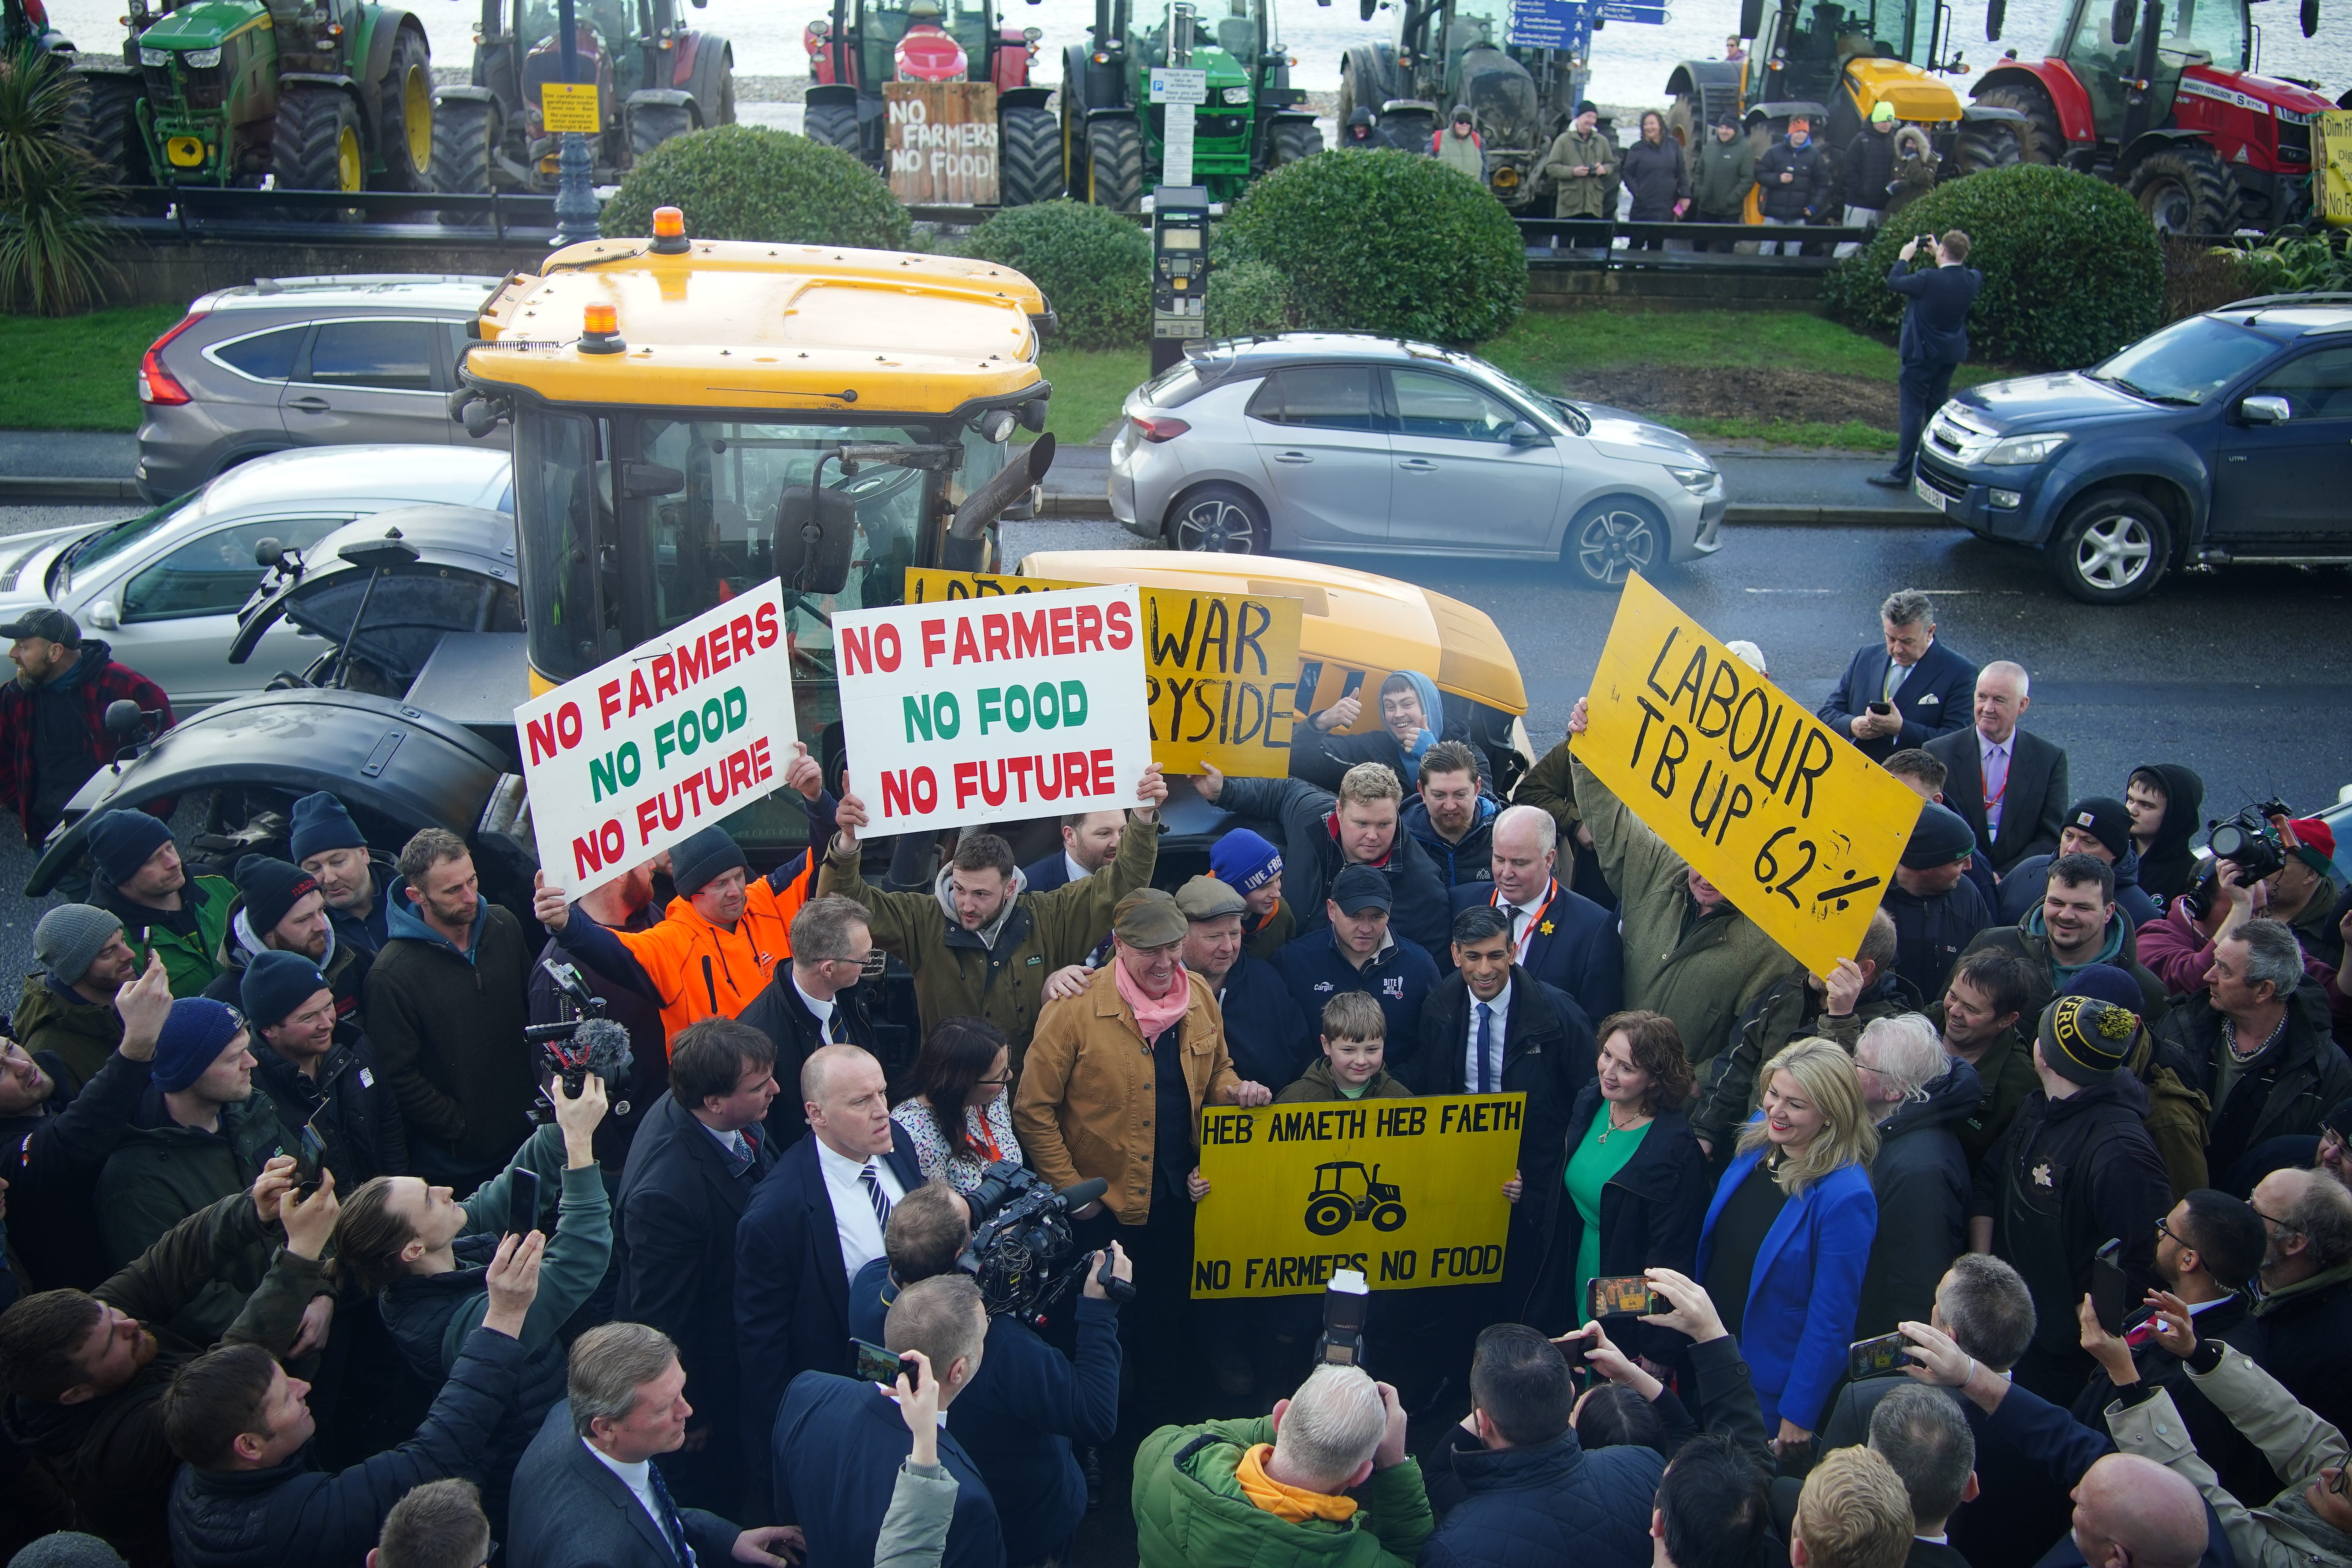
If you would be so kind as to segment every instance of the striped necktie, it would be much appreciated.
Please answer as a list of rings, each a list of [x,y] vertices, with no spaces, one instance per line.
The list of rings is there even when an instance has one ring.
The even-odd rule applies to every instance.
[[[881,1185],[876,1165],[870,1161],[862,1169],[861,1180],[875,1213],[878,1224],[886,1228],[892,1207],[892,1204]]]

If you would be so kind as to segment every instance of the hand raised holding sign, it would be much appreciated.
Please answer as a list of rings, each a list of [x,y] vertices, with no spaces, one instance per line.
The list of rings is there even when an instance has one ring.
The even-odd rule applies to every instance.
[[[858,830],[870,825],[870,817],[864,801],[852,790],[848,775],[845,773],[843,783],[843,794],[836,808],[835,847],[844,853],[855,847],[858,841]]]
[[[1225,775],[1213,764],[1203,760],[1201,763],[1203,773],[1192,778],[1192,782],[1196,792],[1203,801],[1213,803],[1221,796]]]
[[[549,931],[562,931],[569,924],[570,895],[564,889],[549,885],[544,870],[534,872],[533,916]]]
[[[1134,816],[1140,822],[1149,823],[1155,822],[1160,806],[1168,799],[1169,790],[1160,764],[1155,762],[1147,766],[1138,787],[1139,805],[1132,808]]]
[[[822,766],[810,755],[804,743],[796,741],[792,745],[793,758],[785,766],[783,775],[785,784],[811,802],[818,798],[824,789]]]

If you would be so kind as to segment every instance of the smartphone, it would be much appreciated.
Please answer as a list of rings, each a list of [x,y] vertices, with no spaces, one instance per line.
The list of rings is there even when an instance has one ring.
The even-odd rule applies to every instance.
[[[535,1229],[540,1205],[541,1183],[537,1172],[518,1167],[509,1171],[509,1204],[505,1234],[522,1237]]]
[[[2121,1241],[2112,1238],[2095,1251],[2092,1266],[2090,1292],[2095,1315],[2102,1327],[2111,1335],[2123,1334],[2128,1299],[2127,1279],[2119,1260]]]
[[[908,1377],[910,1388],[920,1387],[920,1364],[910,1359],[902,1360],[897,1353],[866,1341],[853,1338],[851,1342],[856,1360],[855,1374],[857,1379],[893,1388],[902,1372]]]
[[[1595,1319],[1612,1316],[1638,1316],[1654,1314],[1667,1309],[1651,1289],[1644,1276],[1597,1277],[1588,1286],[1587,1315]]]
[[[1883,700],[1871,702],[1867,706],[1869,712],[1882,717],[1890,715],[1894,710],[1890,703]]]
[[[1318,685],[1323,666],[1321,660],[1303,660],[1299,667],[1297,678],[1294,689],[1294,705],[1296,712],[1301,717],[1308,717],[1313,711],[1313,695]]]
[[[1854,1381],[1902,1371],[1909,1363],[1907,1352],[1909,1342],[1901,1332],[1897,1331],[1852,1343],[1849,1348],[1848,1378]]]
[[[317,1129],[315,1118],[301,1127],[293,1153],[296,1162],[297,1178],[295,1192],[298,1198],[307,1200],[318,1191],[324,1166],[326,1145],[323,1138]]]
[[[1357,696],[1365,682],[1366,673],[1359,669],[1352,669],[1346,672],[1340,695],[1341,700]]]

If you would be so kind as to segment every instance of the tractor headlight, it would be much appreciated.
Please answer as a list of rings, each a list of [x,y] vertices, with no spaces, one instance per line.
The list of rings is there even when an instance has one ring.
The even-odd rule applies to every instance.
[[[1517,169],[1507,164],[1497,167],[1492,174],[1491,182],[1496,188],[1506,190],[1515,189],[1520,182],[1520,175]]]
[[[2052,457],[2070,437],[2065,433],[2042,433],[2011,437],[1996,443],[1980,460],[1989,465],[2013,466],[2038,465]]]
[[[170,52],[163,49],[142,47],[140,57],[142,67],[152,68],[163,68],[168,66],[171,57]]]
[[[1250,89],[1246,87],[1230,87],[1223,89],[1223,101],[1229,106],[1245,105],[1250,100]]]
[[[186,67],[194,68],[210,68],[219,66],[223,49],[215,47],[207,49],[184,51],[181,58]]]

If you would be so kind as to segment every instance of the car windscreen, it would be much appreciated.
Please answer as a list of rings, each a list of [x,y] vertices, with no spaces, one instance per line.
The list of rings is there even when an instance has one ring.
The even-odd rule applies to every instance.
[[[2124,350],[2088,373],[2090,377],[2154,403],[2185,405],[2203,405],[2278,351],[2278,343],[2271,338],[2224,321],[2202,316],[2181,321]]]
[[[1547,434],[1585,434],[1585,429],[1575,427],[1581,416],[1558,399],[1538,392],[1486,362],[1465,357],[1461,363],[1493,385],[1511,395]]]
[[[201,489],[95,532],[66,552],[57,591],[62,593],[70,589],[74,575],[92,569],[160,532],[174,521],[192,521],[205,513],[206,492]]]

